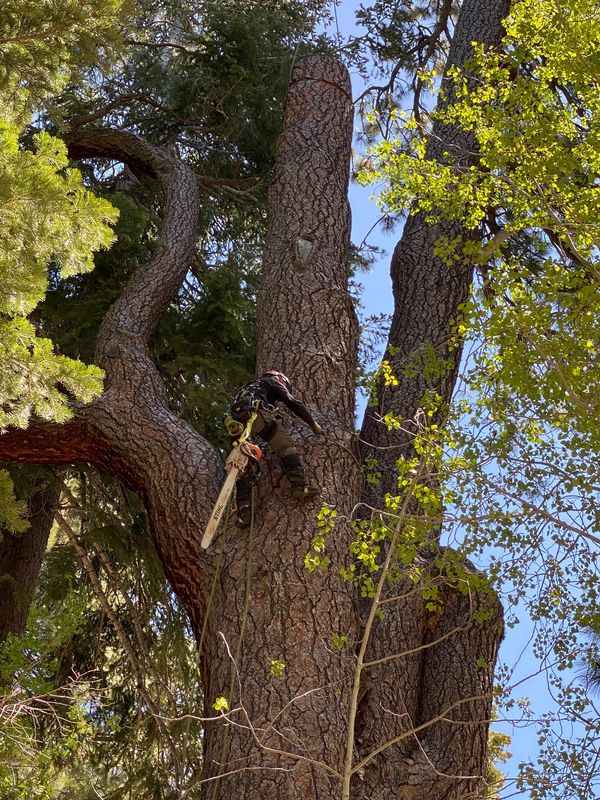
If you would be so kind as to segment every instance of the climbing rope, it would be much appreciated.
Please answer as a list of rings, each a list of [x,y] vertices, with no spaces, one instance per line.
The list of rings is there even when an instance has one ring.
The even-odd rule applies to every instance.
[[[258,405],[259,401],[256,401],[255,410],[250,417],[242,434],[238,437],[234,443],[234,445],[242,444],[247,441],[251,434],[251,431],[253,424],[257,417],[258,413]]]
[[[236,667],[239,661],[249,611],[251,591],[253,536],[256,494],[256,488],[252,486],[251,495],[251,518],[247,543],[244,602],[241,618],[241,623],[234,656],[231,666],[228,700],[232,699],[235,685]],[[215,800],[218,784],[218,780],[222,774],[225,767],[225,758],[230,726],[224,726],[220,757],[217,775],[213,778],[213,784],[209,800]]]

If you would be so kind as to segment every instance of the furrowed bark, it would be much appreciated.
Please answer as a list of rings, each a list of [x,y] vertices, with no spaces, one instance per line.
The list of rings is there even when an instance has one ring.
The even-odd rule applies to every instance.
[[[291,378],[300,395],[318,399],[318,410],[349,429],[354,426],[354,389],[358,331],[356,318],[348,292],[348,273],[350,210],[347,199],[349,175],[349,151],[353,120],[351,89],[346,70],[341,64],[314,57],[305,60],[294,70],[286,103],[286,123],[278,148],[277,171],[269,193],[269,225],[264,260],[263,278],[258,300],[258,371],[275,365]]]
[[[290,498],[288,485],[274,459],[269,457],[259,488],[258,510],[251,541],[237,530],[220,537],[224,550],[222,576],[214,599],[204,658],[210,669],[207,699],[211,704],[217,696],[226,696],[231,707],[243,703],[244,713],[233,718],[235,722],[254,725],[255,732],[217,725],[207,729],[206,772],[208,798],[327,798],[339,796],[353,658],[351,652],[335,650],[330,644],[333,633],[348,635],[351,643],[357,636],[353,597],[336,571],[308,573],[303,562],[316,529],[315,516],[323,503],[334,503],[339,515],[350,514],[360,486],[360,470],[349,446],[353,411],[357,326],[347,292],[349,219],[347,192],[353,117],[348,73],[339,62],[320,56],[304,60],[295,67],[287,99],[284,128],[278,147],[276,173],[269,199],[269,228],[259,300],[259,370],[270,367],[282,370],[291,378],[294,390],[314,409],[328,436],[327,442],[310,434],[304,425],[289,425],[306,459],[309,477],[323,490],[320,498],[304,505]],[[347,561],[347,546],[352,534],[348,523],[340,523],[326,549],[334,564]],[[281,677],[269,676],[272,659],[286,664]]]
[[[54,464],[84,461],[110,472],[142,496],[149,516],[156,545],[168,577],[188,609],[194,627],[201,628],[206,577],[202,570],[201,534],[223,475],[222,461],[213,447],[169,410],[165,387],[147,351],[146,342],[182,281],[194,256],[198,209],[196,178],[187,165],[134,135],[107,129],[73,133],[68,147],[71,157],[107,157],[126,162],[132,169],[155,178],[163,197],[163,224],[158,247],[152,258],[137,269],[122,294],[106,315],[99,332],[95,360],[105,371],[105,390],[97,400],[86,406],[74,406],[74,418],[63,426],[34,420],[26,431],[11,430],[0,437],[0,458],[9,461]]]
[[[76,412],[74,418],[60,425],[35,418],[31,420],[27,429],[10,428],[0,435],[0,460],[23,463],[60,464],[91,460],[93,448],[91,446],[90,435],[83,417]]]
[[[486,597],[470,598],[470,606],[456,589],[446,585],[441,614],[429,612],[410,581],[389,586],[388,595],[398,595],[400,599],[385,606],[385,615],[375,628],[368,655],[374,662],[384,657],[391,649],[411,655],[376,665],[367,675],[358,723],[360,755],[364,757],[387,741],[399,740],[397,744],[380,752],[364,769],[361,780],[355,783],[356,798],[395,798],[400,785],[406,800],[436,800],[473,796],[480,790],[486,768],[487,734],[491,703],[491,686],[495,656],[502,634],[501,607]],[[426,390],[437,390],[445,404],[450,403],[461,356],[461,348],[448,348],[460,305],[468,298],[473,269],[469,263],[447,266],[434,254],[435,243],[442,237],[455,238],[462,230],[452,222],[428,225],[421,214],[410,215],[392,257],[391,270],[395,306],[385,359],[389,361],[399,385],[379,388],[378,406],[367,409],[362,428],[363,454],[375,455],[382,478],[380,486],[367,488],[363,499],[372,506],[381,506],[385,492],[398,493],[396,461],[400,456],[411,457],[418,424],[415,419]],[[473,40],[497,47],[503,34],[502,21],[508,12],[509,0],[464,0],[446,64],[463,66],[471,53]],[[476,140],[456,128],[435,123],[427,158],[443,158],[445,150],[464,167],[477,160]],[[438,358],[448,360],[452,366],[440,380],[428,381],[420,369],[404,370],[424,346],[431,347]],[[408,433],[389,432],[379,418],[389,411],[402,420]],[[489,620],[477,623],[472,614],[483,602],[492,602]],[[461,722],[427,724],[441,714]],[[420,733],[400,739],[403,734],[417,727]],[[478,659],[486,662],[486,668],[475,667]],[[479,697],[460,705],[461,698]],[[443,408],[437,421],[443,424]],[[448,85],[447,94],[451,100],[452,88]]]

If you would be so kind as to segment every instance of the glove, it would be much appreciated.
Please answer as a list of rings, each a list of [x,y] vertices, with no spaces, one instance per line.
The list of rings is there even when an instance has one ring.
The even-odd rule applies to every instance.
[[[315,422],[315,423],[311,426],[313,431],[316,435],[320,435],[323,431],[322,428],[319,424]]]

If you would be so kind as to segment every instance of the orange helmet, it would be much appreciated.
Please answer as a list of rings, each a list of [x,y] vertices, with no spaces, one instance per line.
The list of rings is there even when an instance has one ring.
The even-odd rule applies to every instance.
[[[278,371],[274,370],[268,370],[263,373],[261,377],[272,377],[276,379],[286,387],[289,392],[290,390],[290,382],[288,378],[282,373]]]

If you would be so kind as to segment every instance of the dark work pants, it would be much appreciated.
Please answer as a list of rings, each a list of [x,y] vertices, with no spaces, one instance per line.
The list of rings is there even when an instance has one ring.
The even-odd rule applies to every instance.
[[[301,465],[300,455],[297,450],[293,439],[273,412],[260,408],[251,430],[251,437],[258,436],[264,439],[278,456],[283,459],[284,471],[289,472],[286,461],[297,461]],[[238,508],[248,506],[251,501],[251,491],[254,480],[254,474],[250,474],[246,471],[236,482],[236,497]],[[300,474],[303,471],[300,465]]]

